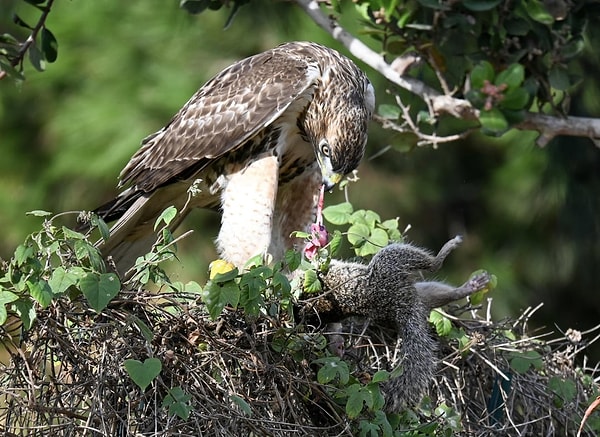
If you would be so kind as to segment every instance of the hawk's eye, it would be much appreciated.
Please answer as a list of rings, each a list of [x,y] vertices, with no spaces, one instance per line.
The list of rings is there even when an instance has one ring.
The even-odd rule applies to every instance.
[[[323,140],[320,145],[321,153],[323,156],[328,157],[330,156],[330,149],[326,141],[324,140]]]

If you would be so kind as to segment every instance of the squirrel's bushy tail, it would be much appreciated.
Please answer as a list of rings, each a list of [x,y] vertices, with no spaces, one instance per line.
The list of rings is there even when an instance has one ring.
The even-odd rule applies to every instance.
[[[402,340],[401,351],[400,376],[391,378],[383,388],[386,400],[386,410],[393,412],[397,412],[406,406],[418,404],[426,392],[432,380],[436,365],[436,358],[437,344],[430,334],[430,329],[428,325],[428,309],[416,298],[411,307],[404,305],[396,309],[402,313],[397,315],[396,320],[398,326],[399,336]]]

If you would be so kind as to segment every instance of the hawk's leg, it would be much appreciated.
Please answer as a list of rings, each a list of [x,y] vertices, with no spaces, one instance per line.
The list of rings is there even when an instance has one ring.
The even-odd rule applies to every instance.
[[[252,162],[240,171],[232,173],[227,177],[227,184],[222,193],[222,223],[217,241],[217,245],[220,257],[232,263],[241,269],[250,258],[259,254],[266,255],[270,244],[273,214],[277,192],[279,165],[277,156],[266,156]]]
[[[322,179],[320,172],[317,167],[314,171],[310,169],[304,173],[279,188],[273,221],[273,230],[270,251],[275,258],[282,258],[286,250],[294,248],[300,250],[306,241],[292,236],[293,231],[308,232],[310,225],[316,220],[316,211]]]

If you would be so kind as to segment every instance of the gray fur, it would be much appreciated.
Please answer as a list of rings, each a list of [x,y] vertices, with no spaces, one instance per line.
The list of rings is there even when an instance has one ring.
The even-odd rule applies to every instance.
[[[334,260],[328,271],[321,279],[327,292],[322,299],[326,301],[324,308],[334,308],[342,317],[359,315],[368,317],[372,322],[386,322],[395,324],[402,342],[402,374],[390,380],[384,387],[387,409],[391,411],[398,411],[405,406],[418,403],[427,390],[435,370],[437,343],[432,337],[428,323],[428,316],[430,309],[464,297],[487,286],[490,277],[487,273],[479,275],[460,287],[455,287],[439,282],[419,282],[422,271],[434,272],[439,269],[447,255],[461,243],[461,237],[455,237],[446,243],[435,257],[425,250],[409,244],[391,244],[376,254],[368,265]]]

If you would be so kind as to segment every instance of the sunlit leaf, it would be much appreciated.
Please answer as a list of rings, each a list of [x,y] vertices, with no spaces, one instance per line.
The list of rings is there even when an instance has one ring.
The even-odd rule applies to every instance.
[[[68,288],[76,284],[79,279],[79,275],[66,271],[61,265],[53,271],[50,279],[48,282],[53,294],[55,295],[64,293]]]
[[[323,209],[323,215],[326,220],[331,223],[335,225],[341,225],[349,223],[353,209],[352,204],[348,202],[344,202],[336,205],[329,206]]]
[[[5,305],[6,305],[15,301],[19,298],[17,295],[5,289],[0,286],[0,327],[6,322],[7,316],[7,311]]]
[[[532,19],[548,26],[554,24],[554,18],[544,7],[541,1],[537,0],[524,0],[523,4],[527,13]]]
[[[304,291],[308,293],[312,293],[320,291],[322,288],[321,282],[318,278],[316,271],[310,269],[305,271],[304,276],[303,287]]]
[[[515,63],[510,65],[504,70],[498,73],[494,82],[497,85],[506,84],[509,90],[519,87],[523,83],[525,74],[524,73],[524,67],[520,64]]]
[[[44,217],[52,215],[52,213],[47,211],[41,210],[33,210],[27,212],[26,215],[28,215],[40,217]]]
[[[154,231],[156,231],[162,223],[163,223],[168,226],[176,216],[177,214],[177,210],[174,206],[170,206],[164,210],[156,220],[154,226]]]
[[[44,280],[39,280],[35,281],[27,281],[27,285],[29,292],[34,299],[44,308],[48,306],[52,300],[53,294],[51,289],[48,283]]]

